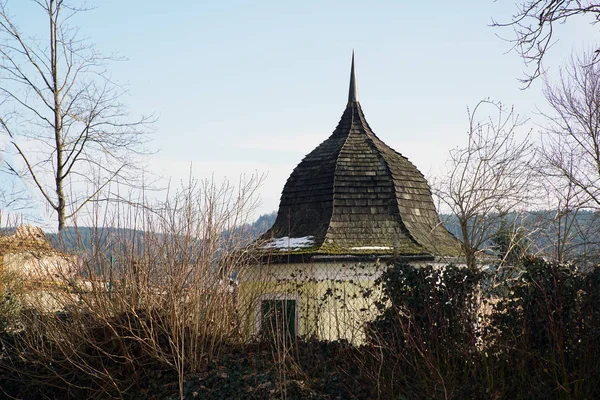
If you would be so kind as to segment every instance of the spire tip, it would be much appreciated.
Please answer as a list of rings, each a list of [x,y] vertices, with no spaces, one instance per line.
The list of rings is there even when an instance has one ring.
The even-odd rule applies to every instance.
[[[353,48],[352,55],[351,72],[349,90],[348,103],[358,102],[358,96],[356,80],[355,64],[354,59],[354,50]]]

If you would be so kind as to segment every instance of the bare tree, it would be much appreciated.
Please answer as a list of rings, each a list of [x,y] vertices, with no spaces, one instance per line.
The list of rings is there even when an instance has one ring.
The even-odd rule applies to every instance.
[[[579,56],[572,56],[565,67],[561,68],[557,82],[551,82],[548,78],[545,82],[544,94],[550,109],[544,114],[549,124],[542,133],[540,151],[540,168],[550,205],[556,212],[551,221],[545,221],[546,229],[542,230],[554,247],[551,256],[559,262],[566,262],[580,259],[586,262],[591,258],[596,259],[598,252],[598,231],[596,222],[599,217],[597,212],[600,208],[600,66],[594,63],[594,56],[590,54]]]
[[[591,265],[596,265],[600,251],[600,213],[582,208],[578,194],[580,192],[572,182],[553,175],[551,170],[542,164],[541,174],[543,187],[546,194],[547,209],[532,213],[531,227],[534,234],[530,237],[536,244],[536,249],[538,253],[559,263],[575,262],[580,267],[584,268]]]
[[[565,186],[564,180],[558,179],[554,179],[550,174],[545,180],[545,186],[550,205],[556,211],[548,218],[542,218],[542,222],[547,229],[540,229],[539,231],[548,241],[552,247],[549,252],[554,260],[560,263],[564,263],[569,259],[573,249],[574,236],[577,232],[577,216],[580,210],[579,203],[577,197],[577,191],[573,184],[568,181]]]
[[[98,194],[112,181],[131,182],[136,156],[143,153],[144,130],[150,121],[146,116],[134,121],[129,120],[120,99],[124,92],[122,88],[112,82],[106,70],[107,63],[115,58],[104,56],[85,40],[79,37],[78,29],[69,25],[73,17],[86,9],[71,5],[64,0],[31,0],[48,22],[47,37],[33,38],[21,31],[11,16],[5,0],[0,3],[0,123],[0,133],[7,135],[19,161],[17,165],[5,162],[3,167],[31,181],[51,210],[56,212],[59,231],[88,202],[98,198]]]
[[[600,19],[600,4],[594,4],[589,0],[524,0],[517,4],[518,10],[509,23],[502,23],[493,21],[493,26],[500,27],[513,27],[516,37],[510,41],[514,44],[514,49],[519,53],[527,65],[534,64],[534,72],[527,75],[521,81],[528,86],[543,72],[542,61],[555,40],[555,28],[557,24],[562,24],[572,17],[577,16],[592,16],[591,24],[596,24]]]
[[[560,70],[558,82],[553,83],[546,79],[544,92],[550,111],[544,114],[549,123],[542,138],[542,154],[548,166],[547,174],[561,180],[571,187],[571,202],[578,201],[573,207],[600,208],[600,66],[590,63],[592,56],[586,55],[580,57],[572,56],[568,65]]]
[[[516,114],[513,109],[505,110],[501,104],[488,100],[481,100],[472,111],[468,110],[469,125],[468,132],[468,144],[464,147],[455,149],[450,152],[449,175],[434,185],[434,192],[458,219],[463,241],[463,251],[469,267],[476,267],[476,253],[489,244],[500,223],[507,213],[525,208],[533,196],[533,170],[528,163],[535,151],[529,139],[529,132],[523,140],[517,139],[516,134],[526,121]],[[495,112],[482,121],[477,119],[485,106]]]

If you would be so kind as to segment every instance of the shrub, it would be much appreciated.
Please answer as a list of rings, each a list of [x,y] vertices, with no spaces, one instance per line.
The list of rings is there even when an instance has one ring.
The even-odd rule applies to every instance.
[[[0,272],[0,334],[4,333],[8,330],[17,326],[22,309],[22,305],[19,294],[21,293],[21,286],[19,280],[11,274]]]
[[[458,390],[466,387],[465,383],[472,379],[473,363],[476,356],[476,330],[477,290],[481,274],[472,270],[451,265],[443,268],[425,267],[421,268],[400,264],[387,270],[377,281],[382,285],[384,296],[378,306],[382,314],[369,326],[369,340],[374,349],[382,349],[380,354],[374,354],[376,360],[386,367],[378,380],[386,397],[396,398],[401,394],[410,398],[440,398],[460,397]]]
[[[519,279],[504,282],[505,296],[499,299],[494,308],[488,339],[492,346],[489,350],[495,357],[495,376],[510,376],[502,391],[518,397],[523,395],[517,392],[519,388],[528,388],[528,398],[599,398],[600,378],[597,372],[600,367],[599,343],[600,339],[600,267],[587,274],[577,273],[575,267],[549,263],[535,258],[525,261],[524,270]]]

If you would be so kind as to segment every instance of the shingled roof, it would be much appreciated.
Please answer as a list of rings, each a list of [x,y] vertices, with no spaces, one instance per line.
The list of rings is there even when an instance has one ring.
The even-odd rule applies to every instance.
[[[459,242],[443,226],[436,211],[429,186],[422,173],[406,158],[389,147],[376,136],[367,122],[358,99],[353,54],[348,103],[339,123],[332,135],[306,156],[293,171],[284,187],[275,225],[261,237],[264,242],[262,249],[281,255],[361,255],[446,256],[458,256]]]

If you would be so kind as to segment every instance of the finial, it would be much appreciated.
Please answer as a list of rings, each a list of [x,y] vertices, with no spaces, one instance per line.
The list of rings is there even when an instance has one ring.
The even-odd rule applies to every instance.
[[[349,90],[348,103],[357,102],[358,102],[358,95],[356,81],[355,65],[354,60],[354,51],[353,49],[352,56],[352,61],[351,70],[350,81]]]

